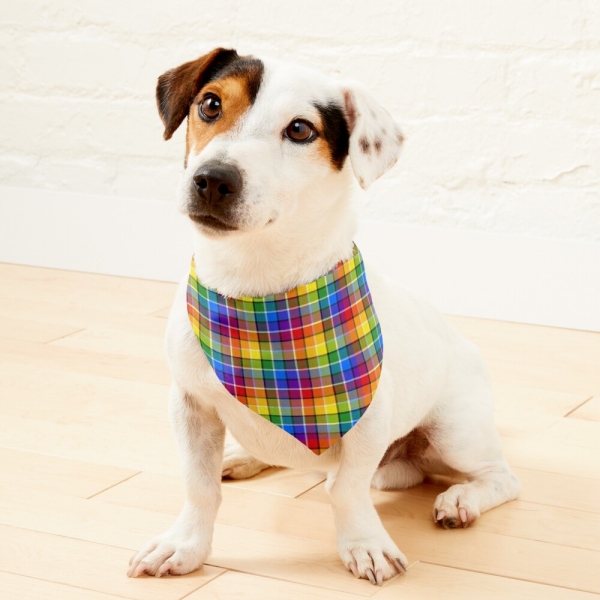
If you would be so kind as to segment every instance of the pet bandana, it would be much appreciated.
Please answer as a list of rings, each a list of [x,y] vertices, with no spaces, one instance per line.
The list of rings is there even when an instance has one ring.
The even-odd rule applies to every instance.
[[[203,286],[197,279],[193,258],[187,290],[187,308],[192,327],[210,364],[224,387],[243,404],[293,436],[317,454],[322,454],[354,426],[370,404],[379,380],[383,350],[381,330],[368,287],[361,254],[355,245],[353,257],[316,280],[283,293],[257,298],[251,297],[229,298]]]

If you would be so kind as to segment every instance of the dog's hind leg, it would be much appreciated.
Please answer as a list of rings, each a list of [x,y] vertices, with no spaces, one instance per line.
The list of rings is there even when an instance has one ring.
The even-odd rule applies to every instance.
[[[224,451],[222,469],[222,477],[233,479],[244,479],[252,477],[271,466],[250,455],[237,441],[233,440],[231,442],[227,442]]]
[[[404,459],[396,459],[379,467],[373,477],[371,483],[371,487],[382,490],[396,490],[405,489],[417,485],[423,481],[424,475],[422,471],[413,463]]]
[[[424,429],[416,428],[407,435],[394,441],[387,449],[371,482],[372,487],[378,489],[403,489],[414,486],[422,482],[424,477],[423,471],[419,466],[424,454],[430,445]]]
[[[468,482],[451,486],[448,490],[440,494],[434,503],[433,514],[434,521],[445,528],[467,527],[482,513],[504,503],[516,498],[520,490],[520,484],[517,478],[511,471],[504,457],[500,436],[493,425],[491,392],[480,389],[477,395],[459,402],[455,411],[445,413],[443,421],[438,423],[431,432],[430,441],[444,463],[454,470],[465,475]],[[489,406],[489,411],[478,410],[482,405]],[[482,398],[482,394],[487,394],[490,398]]]

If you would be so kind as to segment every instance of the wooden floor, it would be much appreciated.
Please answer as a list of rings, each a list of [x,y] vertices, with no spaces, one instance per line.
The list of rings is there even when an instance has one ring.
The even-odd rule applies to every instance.
[[[410,560],[410,571],[379,588],[353,578],[342,566],[336,552],[331,511],[319,474],[274,469],[250,481],[224,483],[224,497],[216,528],[213,552],[202,571],[183,577],[127,579],[128,557],[152,536],[169,526],[183,501],[178,459],[166,411],[169,377],[162,347],[167,312],[176,288],[170,284],[0,264],[0,598],[9,600],[212,599],[354,599],[539,598],[555,600],[594,598],[600,593],[600,334],[454,317],[452,323],[481,347],[492,375],[497,401],[497,421],[510,463],[524,484],[520,500],[488,512],[469,530],[444,531],[434,526],[430,516],[432,501],[442,488],[431,482],[403,492],[373,492],[374,501],[388,531]]]

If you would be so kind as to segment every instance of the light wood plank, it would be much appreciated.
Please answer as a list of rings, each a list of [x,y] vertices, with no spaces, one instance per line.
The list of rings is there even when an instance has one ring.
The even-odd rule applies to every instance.
[[[492,389],[495,399],[495,408],[499,411],[509,414],[513,412],[518,413],[531,413],[542,416],[563,417],[585,401],[589,397],[585,394],[576,394],[498,382],[493,382]]]
[[[526,502],[517,500],[509,504],[503,505],[483,515],[478,528],[489,532],[551,543],[578,548],[586,548],[600,553],[600,512],[593,513]]]
[[[549,443],[558,442],[565,445],[595,450],[594,454],[597,456],[597,451],[600,450],[600,422],[592,420],[586,420],[563,418],[540,434],[536,439],[543,443]]]
[[[221,573],[222,569],[206,566],[202,570],[183,577],[168,577],[162,578],[146,577],[131,579],[126,576],[126,568],[131,552],[120,548],[22,529],[0,525],[0,570],[15,574],[137,600],[176,600],[200,587]]]
[[[163,320],[149,317],[144,320],[148,322],[145,332],[132,331],[127,327],[116,328],[104,325],[95,325],[52,342],[51,345],[97,353],[114,355],[131,356],[160,361],[166,361],[164,342],[164,332],[166,324]]]
[[[104,426],[100,427],[86,426],[76,423],[57,423],[36,419],[0,415],[0,446],[26,451],[85,461],[96,464],[107,465],[119,464],[123,468],[138,471],[145,470],[161,473],[179,473],[180,468],[178,452],[167,419],[147,425],[137,424],[128,419],[114,423],[113,427]],[[152,453],[144,455],[143,448],[152,447]]]
[[[0,402],[0,414],[39,419],[64,424],[78,424],[84,428],[101,427],[104,422],[111,422],[134,416],[143,425],[155,425],[165,421],[169,387],[164,385],[73,371],[66,368],[45,367],[40,365],[6,361],[0,364],[0,378],[3,392],[12,402]]]
[[[10,526],[16,531],[32,531],[50,535],[60,535],[76,540],[97,544],[101,548],[127,548],[129,552],[118,568],[123,569],[132,553],[137,550],[151,538],[167,529],[174,520],[171,515],[106,503],[95,498],[86,500],[50,493],[31,494],[27,490],[0,490],[0,522]],[[211,565],[342,591],[369,596],[376,591],[367,581],[356,582],[340,562],[333,534],[326,541],[316,537],[250,529],[243,526],[230,526],[219,521],[215,528],[212,553],[207,562]],[[272,503],[286,498],[245,491]],[[32,573],[4,569],[35,577]]]
[[[579,447],[560,443],[552,440],[525,439],[505,437],[503,441],[505,453],[508,461],[512,466],[560,474],[600,479],[600,462],[594,454]]]
[[[0,447],[0,489],[27,488],[30,494],[35,490],[55,492],[85,498],[98,493],[134,475],[136,471],[125,469],[120,467],[106,466],[16,450]]]
[[[32,319],[32,315],[43,315],[43,322],[52,325],[82,329],[95,326],[109,326],[113,328],[142,333],[150,331],[154,331],[154,327],[166,327],[166,321],[150,314],[134,314],[121,308],[117,302],[108,303],[100,307],[90,306],[79,304],[69,306],[53,301],[51,297],[46,296],[42,299],[35,299],[3,298],[0,304],[0,318],[26,321]]]
[[[503,435],[518,437],[532,437],[555,423],[586,400],[586,396],[581,394],[572,394],[503,383],[495,381],[492,386],[495,400],[495,421],[499,431]]]
[[[177,513],[183,504],[184,499],[183,488],[183,483],[179,477],[175,477],[153,473],[143,472],[130,479],[99,494],[98,499],[107,502],[173,514]],[[294,498],[307,491],[322,482],[323,478],[319,473],[296,471],[292,469],[268,469],[259,476],[237,482],[224,480],[222,485],[223,493],[231,495],[235,490],[255,492],[290,498]],[[256,500],[261,496],[249,496]],[[287,474],[287,478],[281,478],[283,474]],[[239,485],[242,481],[245,485]]]
[[[46,343],[76,332],[81,328],[45,322],[42,315],[34,315],[34,318],[28,320],[4,317],[0,316],[0,338],[20,340],[41,343]]]
[[[0,263],[0,297],[7,299],[16,299],[29,303],[34,307],[37,299],[48,299],[67,307],[82,305],[103,310],[108,306],[118,306],[120,311],[136,314],[150,314],[172,303],[176,289],[176,284],[171,283],[87,273]]]
[[[548,566],[563,550],[568,553],[568,545],[576,552],[582,547],[595,551],[584,555],[584,560],[593,561],[596,552],[600,551],[600,515],[596,514],[518,501],[502,506],[484,515],[473,529],[482,540],[479,545],[481,556],[471,556],[471,560],[490,562],[479,570],[497,569],[494,551],[500,538],[524,538],[515,542],[515,551],[521,546],[533,543],[531,551],[542,555],[535,574],[543,583],[544,563]],[[321,485],[297,499],[257,498],[252,492],[224,488],[224,499],[218,518],[219,523],[235,526],[255,528],[259,530],[314,537],[324,540],[334,539],[335,534],[329,501]],[[409,540],[429,539],[429,546],[423,546],[423,554],[411,555],[420,560],[431,559],[439,532],[431,522],[431,508],[436,495],[445,488],[437,486],[423,486],[410,490],[395,492],[373,491],[375,503],[390,533],[395,531],[398,539],[406,543],[403,551],[410,552]],[[160,510],[174,514],[179,510],[180,498],[175,499],[168,490],[176,484],[166,478],[147,475],[133,478],[99,496],[146,507],[150,497],[163,499]],[[523,578],[524,571],[513,557],[504,566],[510,572],[500,574]],[[462,565],[448,563],[451,558],[440,554],[437,559],[454,566],[469,568],[469,559]],[[453,532],[447,532],[448,536],[441,541],[456,542],[462,538],[452,538]],[[561,584],[570,585],[570,579],[564,578]],[[157,506],[157,500],[153,500],[153,507]],[[288,519],[291,513],[295,519]]]
[[[589,395],[600,393],[600,333],[589,332],[461,317],[450,317],[451,322],[456,328],[479,346],[489,368],[493,381],[570,393]]]
[[[524,501],[517,500],[502,505],[482,515],[473,527],[478,531],[531,540],[540,541],[578,548],[585,548],[600,552],[600,511],[596,505],[596,513]],[[430,523],[432,509],[436,496],[449,486],[429,483],[401,491],[386,491],[372,490],[373,501],[380,514],[396,518],[399,522],[406,522],[406,527],[411,528],[410,520],[417,519]],[[319,486],[301,498],[306,501],[316,501],[324,505],[329,502],[323,486]],[[313,505],[309,510],[314,513],[318,513],[319,509]]]
[[[433,523],[430,515],[432,502],[438,490],[433,485],[428,502],[419,502],[409,498],[415,491],[391,492],[372,491],[376,506],[386,528],[392,537],[401,542],[401,549],[412,559],[491,574],[595,592],[600,592],[600,582],[597,578],[592,565],[597,562],[600,540],[596,534],[590,535],[586,534],[586,522],[598,532],[598,519],[596,514],[582,512],[575,516],[565,514],[565,521],[569,516],[571,524],[581,521],[578,527],[580,538],[569,538],[569,531],[562,531],[563,540],[573,544],[568,546],[537,540],[549,538],[548,524],[527,523],[532,539],[517,537],[523,535],[517,527],[511,531],[493,532],[499,529],[498,520],[503,524],[510,525],[510,515],[516,503],[508,504],[494,511],[505,510],[506,514],[496,517],[486,526],[485,514],[473,528],[448,531],[443,530]],[[321,528],[326,528],[324,514],[315,503],[329,504],[328,498],[321,485],[297,499],[315,501],[309,508],[313,523],[319,518]],[[594,550],[580,549],[578,541],[594,546]],[[280,530],[288,526],[287,520],[278,524]],[[588,565],[589,571],[583,575],[583,563]],[[525,563],[522,559],[523,555],[529,557]],[[562,566],[553,565],[557,561],[562,562]],[[400,496],[406,502],[398,502]],[[571,565],[578,565],[576,570]]]
[[[97,352],[90,352],[47,344],[39,344],[17,340],[4,340],[0,338],[0,361],[6,361],[29,365],[33,362],[42,367],[72,370],[73,372],[107,376],[124,379],[166,385],[170,384],[170,376],[165,359],[159,360]]]
[[[565,502],[566,507],[552,506],[549,498],[544,498],[546,505],[520,500],[503,505],[484,515],[477,523],[477,530],[600,551],[600,482],[592,479],[581,481],[559,481],[550,473],[545,483],[550,490],[558,483],[570,483],[575,494],[580,491],[577,486],[583,486],[584,511],[574,510],[572,501]],[[218,517],[220,523],[276,532],[281,531],[295,535],[302,535],[326,540],[334,537],[335,533],[328,498],[321,485],[301,497],[299,502],[259,497],[240,488],[223,485],[224,499]],[[148,473],[142,473],[98,495],[98,500],[176,515],[183,503],[183,492],[179,478],[159,476]],[[400,519],[419,519],[429,522],[431,518],[431,509],[437,495],[446,489],[447,485],[426,484],[402,491],[372,491],[373,499],[380,513],[394,516]],[[291,523],[286,522],[288,514],[296,515]],[[529,480],[524,479],[524,489],[530,489]],[[595,515],[584,512],[588,508],[593,508]],[[258,501],[262,505],[260,510],[255,509]]]
[[[514,468],[515,473],[521,481],[522,489],[519,498],[525,501],[541,504],[594,512],[600,512],[600,478],[597,479],[545,472],[532,469]]]
[[[119,600],[123,596],[110,595],[81,588],[39,579],[4,572],[0,572],[0,587],[4,598],[11,600]]]
[[[290,469],[271,468],[262,472],[250,479],[242,480],[226,480],[222,484],[230,488],[242,489],[284,496],[292,498],[302,494],[325,480],[325,474],[321,472]]]
[[[104,503],[93,498],[89,500],[48,492],[39,492],[33,495],[30,490],[10,488],[0,490],[0,524],[30,530],[52,535],[58,535],[103,545],[134,550],[147,542],[149,538],[167,529],[174,520],[171,515]]]
[[[333,539],[335,534],[328,498],[321,485],[304,495],[297,501],[265,498],[250,491],[223,485],[223,501],[218,517],[219,523],[274,532],[280,531],[293,535],[319,536],[322,540]],[[477,529],[486,532],[600,551],[600,503],[595,503],[596,513],[522,501],[508,503],[485,514],[477,523]],[[183,496],[180,479],[142,473],[98,495],[98,499],[117,504],[176,515],[182,506]],[[428,484],[402,491],[373,491],[372,495],[379,512],[396,518],[410,528],[409,520],[420,519],[430,523],[432,507],[437,494],[445,490],[447,486]],[[314,520],[319,522],[318,531],[313,531]],[[288,514],[294,514],[295,518],[288,523]],[[594,499],[586,494],[591,505]]]
[[[119,464],[135,470],[145,470],[172,474],[179,472],[179,459],[167,415],[168,387],[162,385],[73,372],[64,369],[46,368],[34,365],[7,362],[0,365],[0,378],[4,391],[14,401],[0,404],[0,422],[5,418],[6,425],[0,435],[0,443],[10,447],[39,452],[51,453],[70,458],[82,458],[94,463]],[[320,473],[272,469],[253,479],[230,483],[230,485],[288,496],[297,496],[322,481],[325,477]]]
[[[590,398],[590,399],[580,407],[567,416],[570,418],[600,422],[600,396]]]
[[[12,401],[0,403],[0,446],[87,461],[98,464],[116,464],[135,471],[150,470],[167,473],[179,473],[179,457],[168,419],[167,409],[168,386],[72,371],[66,366],[53,367],[9,361],[0,364],[0,377],[3,393]]]
[[[419,562],[404,576],[395,578],[374,596],[374,600],[396,600],[403,598],[414,600],[457,600],[504,600],[511,598],[522,600],[531,600],[543,598],[545,600],[597,600],[598,596],[594,594],[504,577],[493,576],[487,574]]]
[[[447,315],[447,319],[461,333],[472,340],[483,348],[488,348],[496,352],[498,357],[503,358],[515,351],[529,360],[536,360],[535,356],[527,356],[527,352],[532,349],[545,351],[543,358],[552,354],[559,359],[565,354],[575,359],[573,349],[581,349],[585,352],[590,352],[596,356],[600,351],[600,333],[587,331],[535,325],[452,315]],[[506,352],[507,347],[511,347],[511,353]]]
[[[363,596],[274,579],[241,573],[232,571],[228,571],[199,590],[191,594],[186,600],[220,600],[231,598],[238,600],[305,600],[309,598],[313,600],[357,600]]]
[[[171,306],[168,306],[153,313],[152,312],[152,316],[165,319],[169,317],[170,309],[171,311]]]

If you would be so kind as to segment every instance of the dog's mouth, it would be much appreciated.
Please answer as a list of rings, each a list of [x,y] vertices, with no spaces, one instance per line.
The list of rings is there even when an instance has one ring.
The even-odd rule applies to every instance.
[[[216,217],[209,215],[189,214],[190,219],[191,219],[196,223],[204,227],[212,230],[223,231],[233,231],[237,229],[236,227],[223,221]]]

